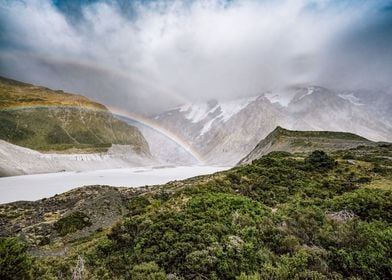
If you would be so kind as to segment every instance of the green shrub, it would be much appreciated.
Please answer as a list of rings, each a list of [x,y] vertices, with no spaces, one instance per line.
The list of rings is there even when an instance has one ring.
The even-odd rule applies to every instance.
[[[165,272],[161,269],[159,267],[155,262],[147,262],[149,263],[144,263],[137,265],[136,265],[132,268],[131,275],[131,279],[134,280],[166,280],[167,278]]]
[[[345,277],[357,277],[360,279],[392,279],[392,260],[391,255],[392,233],[392,228],[381,222],[371,222],[369,223],[356,220],[343,225],[348,234],[340,236],[338,240],[328,245],[329,249],[329,267],[334,271],[338,271]],[[335,234],[339,234],[339,232],[331,233],[331,237]]]
[[[324,151],[317,150],[312,152],[309,156],[305,158],[305,165],[307,169],[312,170],[319,170],[323,171],[324,170],[328,170],[333,168],[337,165],[334,159],[327,155]]]
[[[127,205],[127,209],[129,210],[131,215],[138,215],[144,212],[147,206],[151,204],[150,203],[148,199],[146,197],[142,196],[135,196],[137,197],[132,197],[129,201]]]
[[[31,257],[28,255],[26,246],[17,241],[17,239],[13,238],[0,238],[0,279],[5,280],[16,280],[31,279],[31,275],[32,261]]]
[[[54,225],[55,228],[58,233],[62,236],[64,236],[70,233],[77,232],[75,231],[80,230],[92,224],[89,218],[86,214],[77,211],[69,215],[58,220]]]
[[[330,201],[330,208],[335,211],[346,210],[350,210],[352,211],[363,220],[383,220],[392,223],[392,191],[377,189],[372,189],[364,188],[362,189],[358,189],[352,192],[348,192],[336,197]]]

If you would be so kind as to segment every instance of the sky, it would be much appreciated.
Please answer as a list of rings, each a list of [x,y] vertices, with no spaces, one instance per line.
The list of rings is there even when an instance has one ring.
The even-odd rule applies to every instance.
[[[295,85],[318,85],[336,89],[377,89],[392,86],[392,0],[211,0],[180,0],[168,1],[160,0],[138,1],[114,0],[0,0],[0,75],[23,81],[82,94],[110,106],[145,114],[153,114],[184,103],[204,101],[215,98],[221,100],[250,96]]]

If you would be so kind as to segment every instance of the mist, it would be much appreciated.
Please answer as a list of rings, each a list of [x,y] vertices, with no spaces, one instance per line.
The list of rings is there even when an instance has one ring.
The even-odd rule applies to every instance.
[[[319,85],[337,89],[377,89],[391,86],[392,62],[392,22],[391,1],[338,1],[334,0],[228,1],[219,0],[201,1],[135,1],[131,2],[121,1],[77,1],[72,5],[65,5],[66,1],[35,0],[17,1],[0,1],[0,75],[23,81],[82,94],[108,105],[145,114],[153,114],[183,103],[202,101],[210,99],[228,99],[253,95],[294,85]]]

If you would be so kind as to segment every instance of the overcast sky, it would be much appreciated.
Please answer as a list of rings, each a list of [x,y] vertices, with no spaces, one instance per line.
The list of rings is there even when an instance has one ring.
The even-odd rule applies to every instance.
[[[186,1],[100,1],[0,0],[0,75],[23,81],[83,94],[106,104],[141,113],[151,114],[187,102],[192,102],[214,98],[223,99],[255,95],[267,90],[276,90],[286,86],[314,84],[336,88],[354,89],[365,88],[375,89],[390,86],[392,81],[392,1],[372,0],[264,0],[226,1],[222,0]]]

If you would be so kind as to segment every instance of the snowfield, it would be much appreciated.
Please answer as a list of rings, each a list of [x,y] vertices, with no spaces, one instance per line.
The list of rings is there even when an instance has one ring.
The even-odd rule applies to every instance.
[[[175,180],[179,180],[196,176],[201,175],[209,174],[227,169],[227,168],[212,166],[182,166],[180,167],[161,167],[110,169],[93,171],[71,172],[65,172],[42,174],[14,176],[0,178],[0,204],[21,200],[27,200],[31,201],[53,196],[53,195],[65,192],[77,187],[88,185],[107,185],[121,187],[138,187],[147,185],[162,184]]]

